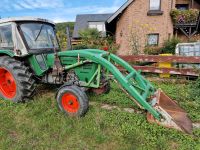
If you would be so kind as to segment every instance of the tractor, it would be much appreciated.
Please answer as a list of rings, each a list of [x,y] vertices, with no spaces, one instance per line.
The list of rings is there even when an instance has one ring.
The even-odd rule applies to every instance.
[[[73,117],[81,117],[85,115],[88,110],[89,102],[86,91],[91,90],[98,93],[98,94],[109,93],[110,89],[110,81],[112,80],[116,81],[126,94],[129,95],[130,99],[147,112],[147,120],[151,122],[171,128],[175,128],[186,133],[192,133],[192,123],[185,111],[179,107],[177,103],[169,98],[161,89],[157,89],[137,71],[132,68],[128,63],[117,56],[106,51],[95,49],[71,50],[61,51],[56,37],[55,24],[48,20],[39,18],[25,17],[21,17],[17,18],[12,18],[0,19],[0,97],[4,100],[8,100],[16,103],[29,101],[33,95],[37,84],[49,84],[58,86],[58,90],[55,96],[59,109],[67,115]],[[123,72],[120,71],[117,66],[123,68]]]

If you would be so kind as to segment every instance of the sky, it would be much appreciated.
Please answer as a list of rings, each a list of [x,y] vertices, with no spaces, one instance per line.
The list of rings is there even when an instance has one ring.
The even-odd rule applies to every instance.
[[[49,19],[57,23],[60,22],[75,21],[76,15],[79,14],[86,14],[101,13],[99,14],[106,13],[112,13],[116,11],[126,0],[0,0],[0,16],[1,18],[14,17],[27,16],[38,17],[42,18]]]

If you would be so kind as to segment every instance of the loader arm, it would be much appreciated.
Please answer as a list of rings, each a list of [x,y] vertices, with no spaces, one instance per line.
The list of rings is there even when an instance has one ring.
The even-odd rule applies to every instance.
[[[126,93],[128,93],[131,98],[138,104],[148,112],[147,117],[149,122],[154,122],[158,124],[183,131],[187,133],[192,133],[192,122],[188,117],[186,112],[178,106],[178,105],[159,89],[159,90],[155,89],[151,83],[147,80],[138,72],[134,69],[126,62],[117,56],[108,52],[100,50],[92,49],[86,50],[78,50],[59,52],[58,55],[60,57],[61,63],[66,71],[75,68],[79,70],[78,66],[79,67],[84,65],[88,63],[97,65],[97,69],[88,84],[82,85],[85,86],[92,87],[92,85],[90,84],[93,79],[100,78],[101,68],[105,69],[107,73],[106,77],[108,78],[108,74],[112,74],[114,78],[121,86]],[[116,66],[122,67],[124,73],[120,72]],[[70,59],[75,62],[70,65],[64,62],[69,62]],[[97,85],[93,87],[98,87],[99,81],[97,81]]]
[[[104,68],[110,73],[111,73],[121,86],[127,91],[129,95],[135,99],[141,106],[153,115],[156,119],[160,120],[160,115],[147,101],[150,95],[152,97],[155,92],[155,90],[153,86],[145,79],[125,61],[113,54],[111,54],[107,52],[99,50],[75,50],[73,51],[69,51],[61,52],[58,54],[62,61],[63,56],[64,57],[77,57],[84,58],[95,63],[99,64]],[[117,69],[116,64],[117,64],[128,72],[128,75],[124,75]]]

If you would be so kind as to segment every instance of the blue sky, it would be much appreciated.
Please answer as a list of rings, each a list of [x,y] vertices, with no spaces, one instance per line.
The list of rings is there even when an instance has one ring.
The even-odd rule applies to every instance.
[[[81,14],[102,13],[111,13],[117,10],[126,0],[1,0],[0,5],[0,14],[1,18],[11,17],[22,16],[27,16],[40,17],[52,20],[55,22],[74,21],[75,19],[76,14]]]

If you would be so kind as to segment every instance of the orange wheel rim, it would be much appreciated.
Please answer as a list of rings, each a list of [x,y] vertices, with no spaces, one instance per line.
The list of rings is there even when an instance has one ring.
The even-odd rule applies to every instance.
[[[8,70],[4,68],[0,68],[0,91],[3,95],[5,98],[9,98],[10,99],[14,98],[16,94],[17,88],[15,80],[13,76]]]
[[[69,112],[70,113],[74,113],[78,112],[80,106],[79,105],[79,101],[78,103],[77,97],[70,93],[67,93],[63,95],[62,98],[62,105],[65,111]]]

